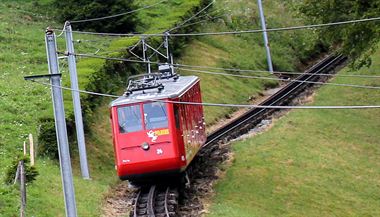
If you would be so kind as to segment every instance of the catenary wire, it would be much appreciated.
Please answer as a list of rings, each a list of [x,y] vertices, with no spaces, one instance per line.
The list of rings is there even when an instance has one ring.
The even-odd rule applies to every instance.
[[[94,18],[79,20],[70,21],[70,23],[81,23],[86,22],[97,21],[106,19],[113,18],[130,14],[146,9],[150,8],[167,1],[168,0],[162,0],[160,1],[155,3],[151,5],[147,5],[137,9],[126,12],[113,15],[107,16],[102,17]]]
[[[173,66],[177,67],[192,68],[196,68],[214,70],[219,70],[237,72],[241,72],[260,73],[268,73],[279,74],[283,74],[302,75],[300,74],[308,75],[312,75],[312,73],[295,72],[287,71],[276,71],[272,72],[263,70],[251,70],[247,69],[227,68],[218,67],[202,66],[191,65],[181,64],[173,64]],[[322,73],[317,75],[321,76],[325,76],[340,77],[349,77],[368,78],[380,78],[380,75],[350,75],[330,74],[326,74]]]
[[[135,60],[123,58],[111,57],[107,57],[95,55],[89,54],[74,54],[75,56],[89,58],[95,58],[109,60],[120,61],[136,63],[143,63],[148,64],[146,63],[155,64],[162,64],[164,63],[158,62],[149,61],[139,60]],[[66,54],[63,52],[57,52],[60,54]]]
[[[171,34],[171,36],[178,36],[176,37],[183,36],[196,36],[217,35],[223,35],[238,34],[257,33],[261,33],[265,31],[267,32],[286,31],[292,30],[307,29],[324,27],[342,25],[360,23],[367,22],[376,21],[380,20],[380,17],[372,17],[374,18],[369,18],[353,20],[337,22],[326,23],[320,24],[305,25],[299,26],[286,27],[274,28],[270,28],[266,30],[259,29],[255,30],[229,31],[231,32],[225,31],[227,32],[213,32],[193,33],[183,33]]]
[[[34,80],[29,80],[32,82],[33,82],[47,86],[49,86],[59,88],[65,90],[71,91],[93,95],[105,97],[117,98],[120,96],[115,95],[100,93],[89,91],[82,90],[78,90],[67,87],[55,85],[45,82],[38,81]]]
[[[213,70],[221,70],[226,71],[241,72],[262,73],[270,73],[270,71],[260,70],[239,69],[235,68],[225,68],[219,67],[201,66],[195,65],[181,64],[176,63],[172,65],[175,67],[182,68],[197,68]],[[96,58],[113,60],[129,62],[140,63],[161,64],[168,64],[166,63],[160,62],[142,61],[144,60],[138,61],[133,60],[129,59],[121,58],[108,57],[90,54],[74,54],[74,55],[83,57],[92,58]],[[330,74],[326,74],[322,73],[317,75],[321,76],[342,77],[348,77],[369,78],[380,78],[380,75],[350,75]],[[308,75],[312,75],[309,73],[298,72],[282,71],[274,71],[273,74],[288,74],[299,75],[303,74]],[[125,49],[121,49],[117,50],[111,51],[109,53],[120,51],[125,51]],[[60,52],[60,54],[65,54],[62,52]]]
[[[211,15],[211,14],[215,13],[216,14],[212,16],[214,16],[219,14],[216,12],[222,11],[220,10],[225,10],[223,9],[217,9],[215,10],[214,10],[208,13],[206,13],[200,16],[198,16],[194,19],[199,19],[205,17],[210,17]]]
[[[380,86],[375,86],[357,85],[353,84],[333,83],[327,83],[315,81],[305,81],[293,79],[288,79],[271,77],[257,76],[241,75],[225,73],[215,72],[200,70],[187,69],[181,68],[181,70],[199,73],[215,75],[229,76],[234,77],[245,78],[254,79],[271,80],[282,81],[299,82],[303,82],[312,84],[327,85],[337,86],[348,87],[356,88],[371,89],[380,89]],[[318,75],[319,74],[315,75],[318,76]]]
[[[199,11],[196,13],[191,17],[180,24],[168,30],[167,32],[170,33],[170,32],[175,30],[179,28],[190,21],[195,18],[201,13],[206,10],[210,7],[215,3],[215,0],[212,1],[212,2],[207,5]]]
[[[113,53],[122,52],[126,52],[130,49],[136,47],[139,43],[139,41],[133,45],[119,49],[111,50],[106,50],[98,52],[98,55],[104,55]]]
[[[218,136],[204,144],[202,147],[206,147],[217,139],[226,134],[227,134],[234,129],[240,126],[252,118],[256,116],[264,111],[262,108],[259,112],[252,114],[247,118],[243,120],[234,126],[230,128]],[[273,105],[279,101],[283,99],[289,95],[306,81],[307,81],[313,77],[311,76],[310,76],[304,80],[304,82],[296,84],[296,86],[294,87],[289,91],[285,94],[278,98],[274,101],[269,104],[269,106]],[[314,75],[316,74],[321,70],[319,70],[312,73],[310,74]]]
[[[181,26],[181,28],[182,28],[186,27],[191,26],[202,23],[209,21],[210,21],[226,16],[226,14],[218,16],[208,18],[206,19],[191,23]]]
[[[56,36],[58,38],[62,36],[65,31],[65,30],[67,23],[66,21],[65,23],[62,30],[61,29],[61,33]]]
[[[112,57],[106,57],[97,55],[87,54],[73,54],[79,57],[94,58],[105,59],[109,60],[120,61],[136,63],[140,63],[147,64],[147,63],[160,65],[163,64],[169,64],[167,63],[150,61],[136,60],[122,58]],[[201,68],[219,70],[231,71],[242,72],[261,72],[270,73],[267,71],[263,71],[247,70],[227,68],[208,67],[206,66],[195,66],[183,64],[173,64],[173,66],[181,69],[191,71],[191,69],[184,69],[187,68]],[[380,76],[370,75],[344,75],[324,74],[320,74],[320,76],[325,76],[346,77],[352,77],[371,78],[380,78]],[[297,74],[303,74],[305,73],[297,72],[274,72],[277,74],[283,74],[287,73],[292,74],[290,73]],[[206,73],[210,73],[212,72],[206,71],[204,72]],[[290,81],[287,79],[282,79],[285,81]],[[204,71],[202,70],[192,70],[195,71]],[[224,73],[227,75],[231,75],[232,74]],[[64,54],[63,52],[59,52],[60,54]],[[271,78],[274,79],[281,79],[279,78]],[[245,75],[240,75],[243,76]]]
[[[151,99],[147,99],[143,100],[137,100],[136,103],[149,101],[167,103],[177,104],[196,105],[206,106],[221,107],[225,107],[248,108],[265,108],[270,109],[268,108],[281,109],[371,109],[380,108],[380,105],[375,105],[345,106],[266,106],[262,105],[240,104],[232,104],[214,103],[210,103],[204,102],[200,103],[194,102],[183,102],[167,100]],[[63,90],[74,91],[87,94],[99,96],[115,98],[119,98],[120,96],[108,94],[94,92],[82,90],[78,90],[67,87],[56,85],[50,84],[50,83],[33,80],[30,81],[47,86],[63,89]]]
[[[234,31],[216,32],[191,33],[175,33],[169,35],[175,37],[197,36],[218,35],[244,34],[261,33],[265,31],[268,32],[285,31],[305,29],[321,28],[322,27],[334,26],[350,24],[369,22],[375,21],[379,21],[380,17],[371,17],[373,18],[358,19],[338,22],[334,22],[318,24],[307,25],[295,26],[285,27],[273,28],[269,28],[266,30],[259,29],[249,30]],[[135,36],[144,37],[151,37],[155,36],[160,37],[165,36],[165,33],[140,34],[136,33],[103,33],[83,31],[72,31],[73,33],[82,34],[96,35],[111,36],[127,36],[131,37]],[[57,30],[56,28],[51,30]]]

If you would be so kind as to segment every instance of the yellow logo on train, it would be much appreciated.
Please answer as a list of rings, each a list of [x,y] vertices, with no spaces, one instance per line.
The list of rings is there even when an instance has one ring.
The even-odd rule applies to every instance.
[[[165,135],[169,135],[169,129],[160,129],[162,130],[157,130],[153,132],[158,136]]]

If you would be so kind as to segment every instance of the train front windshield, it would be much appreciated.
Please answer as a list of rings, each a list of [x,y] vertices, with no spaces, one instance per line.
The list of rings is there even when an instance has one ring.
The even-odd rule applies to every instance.
[[[120,133],[128,133],[140,131],[144,129],[149,130],[161,128],[168,128],[168,120],[167,109],[165,103],[157,102],[153,102],[151,103],[147,103],[140,105],[140,104],[128,106],[120,107],[118,109],[118,120]]]

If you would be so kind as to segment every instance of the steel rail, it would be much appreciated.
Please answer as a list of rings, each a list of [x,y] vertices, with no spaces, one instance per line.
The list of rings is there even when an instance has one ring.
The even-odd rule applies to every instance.
[[[334,55],[329,55],[321,61],[309,69],[302,75],[298,76],[296,80],[301,80],[305,82],[291,82],[284,87],[273,95],[259,104],[265,106],[282,105],[295,97],[288,97],[289,95],[293,94],[293,96],[298,92],[304,90],[304,88],[308,86],[312,86],[311,84],[305,83],[310,80],[317,80],[321,78],[318,74],[331,72],[333,68],[347,59],[341,55],[336,56]],[[253,125],[257,123],[248,123],[255,117],[259,115],[265,116],[266,114],[275,112],[279,109],[253,108],[236,119],[225,125],[217,130],[213,132],[208,136],[205,145],[202,147],[205,147],[217,140],[221,140],[230,134],[233,130],[237,130],[243,128],[248,124]],[[256,118],[253,122],[258,122],[260,118]]]
[[[149,192],[147,205],[148,205],[147,209],[147,213],[149,217],[155,217],[155,211],[154,206],[155,200],[156,186],[154,185],[153,184],[150,188]]]
[[[135,202],[133,210],[133,217],[138,217],[138,212],[137,214],[138,207],[139,202],[138,204],[138,202],[140,198],[141,192],[142,191],[139,191],[135,199]]]
[[[168,208],[168,203],[169,189],[170,189],[169,186],[166,190],[165,195],[165,203],[164,201],[165,215],[166,217],[170,217],[170,214]]]
[[[137,217],[171,217],[176,215],[176,206],[178,198],[172,190],[170,186],[161,186],[151,185],[149,186],[145,186],[140,188],[134,200],[135,202],[133,209],[130,216]]]

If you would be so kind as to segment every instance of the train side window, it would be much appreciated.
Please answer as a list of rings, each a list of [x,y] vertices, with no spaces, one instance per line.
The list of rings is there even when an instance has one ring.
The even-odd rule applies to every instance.
[[[142,119],[141,114],[140,105],[133,105],[131,106],[119,107],[118,110],[118,120],[120,133],[127,133],[139,131],[143,130],[142,125]]]
[[[176,128],[179,129],[180,129],[180,116],[179,105],[175,105],[174,108],[174,112],[175,120]]]
[[[145,125],[147,130],[154,129],[163,128],[167,128],[168,124],[167,109],[165,104],[160,102],[154,102],[152,103],[148,103],[144,104],[144,115]]]

